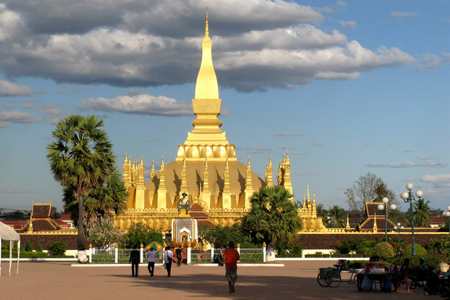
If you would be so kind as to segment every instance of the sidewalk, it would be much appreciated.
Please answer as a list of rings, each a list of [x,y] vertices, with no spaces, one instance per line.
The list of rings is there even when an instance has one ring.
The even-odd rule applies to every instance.
[[[424,296],[422,290],[418,289],[406,294],[402,289],[402,293],[358,292],[356,287],[345,282],[336,288],[323,288],[318,285],[316,279],[319,267],[325,267],[333,265],[329,262],[319,261],[283,261],[284,267],[239,267],[238,272],[239,276],[236,286],[236,293],[229,295],[223,267],[176,266],[172,267],[172,277],[168,278],[163,267],[157,265],[154,277],[150,277],[145,266],[141,265],[139,269],[139,277],[131,277],[131,269],[122,266],[100,267],[71,267],[71,262],[21,262],[19,275],[15,275],[15,267],[12,277],[7,276],[6,263],[2,264],[3,270],[0,282],[2,299],[14,300],[30,299],[34,300],[87,299],[218,299],[328,299],[336,300],[359,299],[369,300],[374,299],[392,300],[403,299],[440,299],[435,296]]]

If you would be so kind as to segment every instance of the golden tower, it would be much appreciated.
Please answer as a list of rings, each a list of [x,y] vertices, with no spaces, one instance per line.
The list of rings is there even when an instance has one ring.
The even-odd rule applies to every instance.
[[[231,225],[251,209],[250,198],[253,193],[265,185],[273,186],[272,174],[273,170],[271,157],[264,175],[266,180],[261,179],[251,168],[250,157],[246,165],[236,160],[235,145],[229,143],[224,132],[220,129],[222,122],[217,118],[220,114],[222,101],[219,97],[219,88],[212,57],[212,41],[209,34],[208,12],[206,12],[205,33],[202,43],[202,56],[195,89],[195,97],[192,101],[194,113],[196,117],[192,124],[194,128],[187,134],[187,138],[184,143],[179,145],[175,161],[165,164],[162,157],[160,170],[156,173],[153,161],[150,173],[150,180],[144,184],[143,175],[145,171],[142,157],[139,162],[132,162],[126,154],[123,166],[123,180],[129,192],[129,197],[127,201],[127,211],[123,214],[115,217],[115,226],[124,229],[137,222],[141,222],[155,229],[166,231],[170,230],[173,218],[177,217],[177,206],[181,197],[182,193],[187,193],[192,207],[191,215],[194,219],[196,214],[202,216],[203,220],[216,225]],[[289,155],[285,156],[280,164],[277,176],[279,184],[284,186],[292,192]]]

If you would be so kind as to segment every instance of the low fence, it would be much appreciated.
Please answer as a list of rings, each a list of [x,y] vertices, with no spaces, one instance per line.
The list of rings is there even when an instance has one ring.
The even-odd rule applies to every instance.
[[[116,247],[112,249],[102,249],[90,248],[88,253],[89,259],[89,263],[102,264],[125,264],[129,263],[130,252],[134,249],[120,249]],[[225,249],[213,248],[205,251],[198,249],[187,248],[185,253],[186,257],[185,262],[188,264],[205,264],[218,263],[220,259],[219,257],[223,256]],[[261,248],[239,248],[235,249],[240,253],[240,263],[261,263],[266,262],[267,255],[266,254],[266,247]],[[139,249],[140,253],[140,263],[147,263],[144,247]],[[162,251],[156,251],[156,263],[163,264],[163,255]]]

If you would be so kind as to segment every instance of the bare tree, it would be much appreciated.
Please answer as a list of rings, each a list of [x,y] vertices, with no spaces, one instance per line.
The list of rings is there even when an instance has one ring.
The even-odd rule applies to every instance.
[[[382,180],[375,174],[369,172],[355,181],[352,187],[346,190],[345,194],[347,197],[347,202],[350,211],[364,212],[365,208],[365,202],[371,202],[377,196],[376,191]]]

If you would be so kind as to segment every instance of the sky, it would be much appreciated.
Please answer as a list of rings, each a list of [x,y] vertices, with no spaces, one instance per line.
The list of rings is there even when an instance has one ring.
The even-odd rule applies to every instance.
[[[411,181],[433,208],[446,209],[450,202],[450,1],[438,0],[425,1],[403,0],[340,1],[188,0],[78,0],[0,1],[0,209],[31,209],[31,203],[50,203],[62,210],[62,187],[53,179],[46,156],[46,147],[53,141],[52,133],[57,123],[69,114],[96,115],[103,119],[120,171],[126,153],[134,160],[144,158],[147,181],[152,159],[158,169],[163,155],[166,164],[176,158],[178,145],[183,144],[195,118],[191,103],[201,59],[201,42],[204,35],[205,7],[209,9],[209,27],[213,45],[213,58],[222,100],[221,120],[229,142],[235,144],[238,159],[245,164],[249,156],[253,170],[263,179],[266,164],[271,156],[275,171],[284,153],[289,152],[295,200],[302,200],[308,185],[316,200],[327,208],[336,205],[347,208],[345,192],[360,177],[369,172],[379,176],[397,196],[405,190],[405,184]]]

